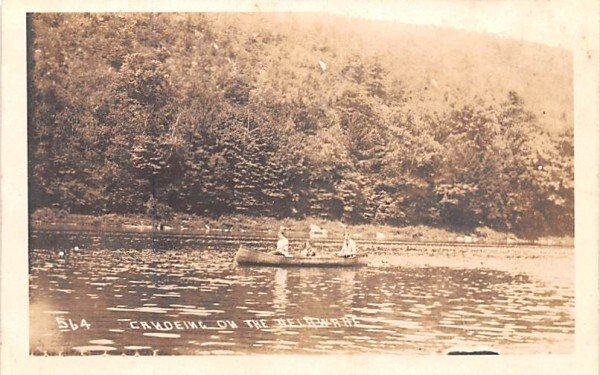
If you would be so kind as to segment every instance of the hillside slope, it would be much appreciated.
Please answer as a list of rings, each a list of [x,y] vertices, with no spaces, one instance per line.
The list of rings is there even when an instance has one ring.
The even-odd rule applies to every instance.
[[[312,215],[352,223],[384,223],[394,225],[427,225],[470,229],[481,225],[532,235],[573,232],[573,165],[571,60],[564,51],[479,34],[304,14],[38,14],[28,17],[28,99],[30,208],[55,207],[78,213],[146,213],[167,219],[174,211],[210,216],[233,214],[300,218]]]
[[[330,72],[334,74],[342,69],[345,61],[354,54],[366,58],[376,58],[389,73],[391,80],[399,80],[412,92],[415,98],[427,102],[435,109],[446,109],[448,105],[457,101],[472,101],[475,96],[488,100],[502,100],[509,91],[516,91],[523,97],[528,107],[539,119],[543,127],[554,134],[573,127],[573,96],[572,55],[567,51],[534,43],[509,39],[491,35],[451,29],[355,19],[322,14],[215,14],[207,16],[214,28],[225,34],[235,32],[249,39],[266,32],[285,36],[287,42],[283,47],[291,58],[285,60],[286,64],[311,67],[318,70],[318,60],[326,61]],[[259,62],[267,68],[278,61],[265,59]]]

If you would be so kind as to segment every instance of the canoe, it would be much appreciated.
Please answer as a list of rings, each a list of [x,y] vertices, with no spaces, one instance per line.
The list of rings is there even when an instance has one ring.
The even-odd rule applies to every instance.
[[[365,266],[369,263],[367,254],[361,254],[350,257],[340,257],[336,256],[322,257],[317,256],[313,257],[307,257],[297,256],[287,257],[266,253],[259,251],[250,249],[240,246],[235,256],[235,262],[240,265],[274,266],[281,267],[285,267],[289,266],[296,267],[354,267]]]

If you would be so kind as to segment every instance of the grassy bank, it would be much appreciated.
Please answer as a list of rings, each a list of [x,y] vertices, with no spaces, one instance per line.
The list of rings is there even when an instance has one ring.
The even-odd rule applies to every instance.
[[[450,229],[421,226],[412,226],[396,227],[385,225],[366,224],[362,225],[348,225],[341,222],[315,218],[293,219],[278,219],[270,217],[255,217],[240,215],[224,216],[217,219],[177,213],[171,220],[158,222],[145,215],[124,215],[108,214],[99,216],[71,214],[64,211],[43,208],[35,211],[30,218],[32,228],[59,229],[93,229],[144,232],[155,230],[177,233],[200,233],[241,235],[246,234],[275,235],[280,227],[285,227],[291,237],[340,238],[346,230],[357,240],[374,241],[455,242],[459,243],[506,244],[532,243],[521,239],[510,233],[499,232],[485,227],[477,228],[471,232],[458,232]],[[537,239],[535,243],[542,245],[573,246],[573,237],[545,237]]]

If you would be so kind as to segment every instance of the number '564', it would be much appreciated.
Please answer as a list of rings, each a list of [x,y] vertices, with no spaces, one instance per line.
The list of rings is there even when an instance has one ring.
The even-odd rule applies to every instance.
[[[75,331],[80,328],[90,329],[90,324],[86,322],[86,320],[85,319],[81,319],[80,323],[75,322],[71,319],[66,319],[62,317],[56,317],[56,321],[58,325],[59,329],[68,329],[74,331]]]

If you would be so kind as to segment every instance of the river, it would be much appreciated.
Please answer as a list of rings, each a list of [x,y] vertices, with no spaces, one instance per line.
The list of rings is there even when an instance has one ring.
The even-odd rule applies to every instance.
[[[121,247],[88,238],[80,251],[72,251],[63,259],[57,253],[72,247],[75,239],[68,237],[58,240],[34,234],[30,242],[30,351],[34,355],[124,354],[129,355],[284,354],[378,353],[409,354],[445,353],[452,348],[472,348],[484,346],[503,353],[532,353],[567,352],[572,349],[574,330],[574,296],[572,283],[560,286],[541,280],[521,269],[513,272],[483,265],[467,267],[463,265],[414,263],[381,265],[381,256],[398,250],[383,244],[369,247],[379,258],[367,267],[352,269],[237,267],[231,262],[240,240],[210,240],[192,246],[184,241],[167,249],[146,248],[123,242]],[[270,248],[271,242],[253,240],[244,244],[249,247]],[[564,249],[566,262],[571,262],[572,251]],[[466,252],[452,256],[470,260]],[[479,249],[491,253],[494,249]],[[537,263],[546,261],[540,256]]]

